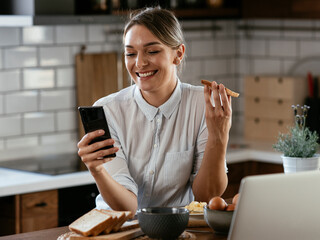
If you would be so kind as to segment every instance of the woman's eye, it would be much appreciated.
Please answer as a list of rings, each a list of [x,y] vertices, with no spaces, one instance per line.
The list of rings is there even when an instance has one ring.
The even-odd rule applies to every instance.
[[[160,52],[161,51],[149,51],[149,54],[156,54]]]
[[[130,57],[136,55],[133,53],[126,53],[125,56]]]

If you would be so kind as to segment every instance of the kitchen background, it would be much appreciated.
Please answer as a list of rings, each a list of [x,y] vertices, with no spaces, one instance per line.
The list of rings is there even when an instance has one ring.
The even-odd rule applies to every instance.
[[[56,25],[25,27],[0,27],[0,161],[52,153],[74,152],[77,150],[78,132],[76,92],[75,55],[79,53],[82,45],[86,45],[86,53],[117,52],[122,53],[121,43],[122,35],[112,30],[122,29],[123,24],[85,24],[83,25]],[[233,99],[233,123],[231,133],[231,137],[243,135],[244,116],[243,85],[245,76],[254,74],[289,75],[302,75],[304,78],[308,70],[315,74],[319,74],[320,50],[320,20],[195,20],[191,21],[182,21],[187,45],[187,53],[186,64],[181,76],[181,81],[199,85],[201,79],[215,80],[222,83],[241,94],[239,99]]]

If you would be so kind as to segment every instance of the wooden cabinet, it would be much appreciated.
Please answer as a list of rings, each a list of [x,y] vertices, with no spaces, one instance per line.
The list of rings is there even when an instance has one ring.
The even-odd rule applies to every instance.
[[[56,227],[58,226],[58,190],[50,190],[41,192],[24,194],[20,195],[5,197],[0,198],[0,222],[1,226],[0,235],[5,235],[17,233],[21,233]]]
[[[0,236],[33,231],[68,225],[76,219],[95,207],[95,198],[99,193],[95,184],[86,185],[53,190],[3,197],[0,198]]]
[[[291,106],[298,104],[303,105],[307,94],[307,84],[304,78],[283,77],[269,76],[249,76],[245,78],[245,107],[244,111],[245,123],[244,135],[247,140],[261,140],[275,142],[280,132],[286,133],[288,130],[288,126],[294,125],[294,115]]]
[[[19,223],[20,232],[26,232],[44,229],[56,227],[58,226],[58,192],[59,191],[55,190],[41,192],[25,194],[17,196],[16,199],[18,206],[17,212],[19,211],[18,216],[20,214],[18,223]]]
[[[232,198],[235,194],[239,192],[239,189],[241,181],[244,177],[253,175],[257,175],[277,173],[282,173],[284,172],[282,164],[267,163],[254,161],[247,161],[245,162],[229,164],[228,165],[228,184],[227,188],[222,197],[225,199],[230,198]]]

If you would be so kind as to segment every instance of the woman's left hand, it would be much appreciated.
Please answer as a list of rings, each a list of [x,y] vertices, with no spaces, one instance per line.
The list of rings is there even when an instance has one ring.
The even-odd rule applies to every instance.
[[[232,114],[231,97],[226,94],[225,88],[223,84],[218,84],[213,80],[211,87],[211,89],[207,86],[204,87],[204,93],[206,105],[206,112],[205,114],[208,131],[208,141],[212,142],[215,144],[221,144],[226,147],[229,139],[229,133],[231,126],[232,118]],[[214,106],[212,105],[211,100],[211,93],[213,96]],[[221,101],[219,100],[221,95]]]

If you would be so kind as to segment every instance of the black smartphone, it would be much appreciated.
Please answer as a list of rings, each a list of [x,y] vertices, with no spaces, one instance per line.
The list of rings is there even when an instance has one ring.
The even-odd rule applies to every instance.
[[[80,106],[82,107],[78,107],[78,108],[81,118],[85,132],[86,133],[88,133],[96,130],[103,129],[105,133],[104,134],[103,136],[100,136],[94,139],[90,144],[108,139],[112,138],[111,137],[108,125],[103,108],[102,106]],[[106,158],[110,158],[117,157],[115,153],[103,157]],[[113,145],[111,145],[100,149],[98,150],[104,149],[108,149],[113,147]]]

